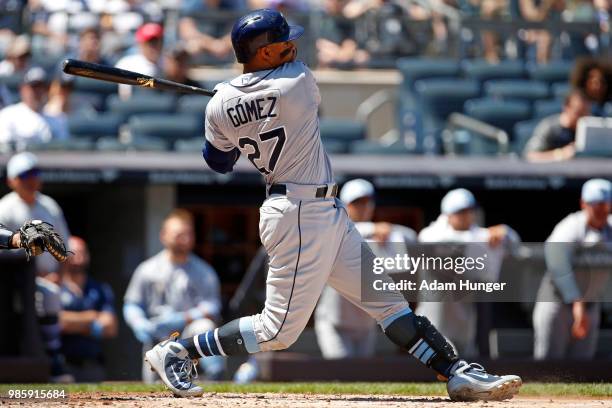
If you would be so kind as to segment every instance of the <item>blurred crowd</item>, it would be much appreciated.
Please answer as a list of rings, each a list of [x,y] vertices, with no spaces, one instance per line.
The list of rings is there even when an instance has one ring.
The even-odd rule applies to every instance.
[[[0,120],[0,151],[60,149],[163,150],[194,146],[201,133],[198,123],[206,103],[205,99],[168,102],[158,93],[158,103],[141,104],[142,100],[117,104],[115,86],[62,74],[59,63],[66,57],[118,67],[191,85],[203,85],[191,77],[193,67],[204,64],[234,64],[234,57],[228,32],[235,17],[250,8],[270,7],[282,10],[309,28],[310,40],[301,46],[302,57],[321,68],[387,67],[395,68],[400,57],[449,56],[459,60],[475,57],[501,67],[509,60],[545,64],[583,56],[574,67],[571,86],[585,93],[584,97],[547,92],[542,98],[553,96],[549,104],[560,118],[547,118],[538,129],[529,128],[537,140],[529,143],[524,155],[531,160],[573,158],[572,148],[556,151],[553,156],[538,154],[545,146],[559,148],[572,143],[577,119],[583,116],[607,116],[610,111],[612,69],[605,55],[608,50],[610,0],[579,1],[550,0],[539,3],[528,0],[439,1],[327,0],[300,1],[284,0],[192,0],[160,2],[156,1],[28,1],[11,0],[0,3]],[[192,115],[190,121],[166,120],[168,133],[180,134],[175,129],[180,121],[185,135],[183,145],[132,125],[130,114],[175,113]],[[493,31],[485,26],[470,25],[473,18],[482,23],[492,19],[501,22],[547,22],[551,29],[502,29]],[[594,22],[595,30],[577,31],[555,26],[556,22]],[[119,100],[129,101],[139,91],[123,84],[118,90]],[[568,143],[543,143],[551,132]],[[466,20],[465,24],[458,30],[455,23]],[[432,153],[443,153],[442,149],[436,148]]]

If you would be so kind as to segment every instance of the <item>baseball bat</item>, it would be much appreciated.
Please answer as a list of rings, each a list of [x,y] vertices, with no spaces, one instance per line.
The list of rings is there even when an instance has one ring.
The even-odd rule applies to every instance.
[[[146,75],[139,73],[114,67],[93,63],[72,59],[67,59],[63,61],[63,72],[68,74],[116,83],[143,87],[167,91],[214,96],[214,91],[209,90],[198,87],[186,85],[171,81]]]

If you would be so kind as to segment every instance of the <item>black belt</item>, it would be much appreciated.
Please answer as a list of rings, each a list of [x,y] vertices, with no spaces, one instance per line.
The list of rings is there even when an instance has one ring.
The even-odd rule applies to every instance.
[[[286,185],[282,184],[274,184],[269,187],[268,194],[273,195],[271,194],[287,195],[287,190]],[[317,188],[316,191],[315,198],[326,198],[328,191],[328,185],[324,185]],[[338,192],[338,188],[337,184],[334,184],[331,191],[330,196],[332,197],[336,197]]]

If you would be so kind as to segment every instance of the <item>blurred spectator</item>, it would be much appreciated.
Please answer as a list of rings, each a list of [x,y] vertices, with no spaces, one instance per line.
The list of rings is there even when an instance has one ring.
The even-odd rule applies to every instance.
[[[51,84],[49,94],[49,99],[43,110],[46,119],[50,126],[53,138],[59,140],[64,140],[70,138],[68,123],[68,116],[72,111],[77,110],[81,112],[87,110],[87,106],[80,105],[75,108],[70,101],[74,86],[74,77],[66,74],[61,73],[55,78]]]
[[[564,105],[561,114],[553,115],[543,119],[536,128],[533,135],[526,144],[524,153],[526,158],[531,161],[557,161],[568,160],[574,157],[576,151],[574,142],[576,127],[579,119],[590,114],[590,102],[583,92],[579,90],[573,90],[565,99]]]
[[[367,51],[361,49],[355,40],[355,28],[354,21],[348,19],[342,14],[347,2],[346,0],[324,0],[324,12],[320,15],[319,22],[319,36],[316,41],[316,44],[319,66],[324,67],[328,67],[337,65],[354,64],[358,66],[366,64],[370,57]]]
[[[21,102],[13,105],[8,106],[0,111],[0,145],[12,145],[15,150],[24,150],[28,144],[46,142],[50,141],[52,137],[52,132],[49,123],[42,110],[47,100],[49,88],[49,83],[47,74],[41,67],[32,67],[25,74],[20,89]]]
[[[315,311],[315,328],[318,344],[324,358],[333,359],[356,357],[366,358],[374,355],[376,336],[378,330],[376,321],[359,308],[348,301],[329,285],[323,291]],[[355,179],[346,183],[342,189],[340,196],[341,200],[346,204],[348,214],[358,231],[371,246],[374,251],[381,256],[393,256],[397,253],[405,253],[405,243],[416,241],[416,235],[414,231],[408,228],[383,222],[372,222],[375,208],[374,187],[370,182],[362,179]],[[394,245],[400,245],[402,248],[395,248]]]
[[[220,315],[221,306],[219,282],[215,270],[204,261],[192,253],[195,243],[195,235],[192,215],[184,210],[174,210],[164,221],[160,234],[160,239],[165,249],[156,255],[140,264],[133,274],[124,297],[124,317],[137,339],[143,343],[144,350],[148,350],[154,344],[168,337],[173,331],[180,331],[184,339],[215,327]],[[209,379],[220,379],[224,370],[224,357],[208,357],[200,361]],[[151,370],[143,365],[143,380],[149,382],[154,380]]]
[[[13,74],[24,73],[30,64],[31,56],[31,48],[30,41],[27,36],[21,35],[14,38],[8,48],[5,59],[0,62],[0,76],[8,76]]]
[[[250,9],[258,9],[265,8],[274,9],[278,10],[283,13],[293,13],[306,12],[310,9],[310,5],[308,1],[298,0],[249,0],[248,2]]]
[[[66,241],[70,235],[67,224],[62,211],[58,204],[50,197],[41,193],[42,183],[38,166],[38,159],[34,154],[25,152],[14,155],[7,164],[7,178],[8,184],[12,191],[0,199],[0,223],[15,231],[27,220],[38,219],[51,223],[60,236]],[[59,265],[52,256],[46,253],[35,258],[37,272],[35,306],[44,346],[51,363],[51,382],[71,382],[74,378],[66,373],[64,357],[61,352],[61,339],[58,315],[61,309],[58,269]]]
[[[114,309],[114,297],[110,286],[97,282],[88,275],[90,256],[87,245],[83,239],[74,236],[69,239],[69,245],[73,253],[63,266],[61,278],[61,294],[62,310],[59,315],[59,320],[62,332],[62,349],[67,361],[67,368],[77,382],[99,382],[105,380],[105,374],[101,340],[117,336],[118,324]]]
[[[497,225],[485,228],[476,224],[476,213],[477,203],[473,194],[465,189],[456,189],[448,192],[441,201],[441,214],[435,221],[421,231],[418,236],[419,242],[428,243],[466,243],[466,251],[478,251],[478,256],[487,253],[487,267],[476,279],[484,281],[497,281],[506,245],[519,241],[518,233],[506,225]],[[420,302],[417,309],[417,313],[428,317],[431,321],[452,343],[459,355],[473,356],[477,354],[476,334],[477,310],[474,303],[463,301],[446,301],[442,302]]]
[[[565,0],[519,0],[519,8],[522,18],[531,22],[541,22],[553,20],[557,21],[561,20],[561,14],[565,8]],[[545,30],[528,30],[526,39],[528,43],[533,43],[536,47],[536,61],[541,64],[549,62],[551,58],[551,48],[553,40],[551,33]]]
[[[172,81],[191,86],[201,87],[201,85],[196,81],[190,78],[188,73],[190,66],[190,55],[182,45],[176,45],[165,52],[163,65],[164,69],[164,78]]]
[[[74,57],[68,56],[74,58],[84,61],[106,65],[111,65],[110,61],[102,55],[101,48],[101,36],[99,28],[95,27],[88,27],[81,31],[79,35],[79,40],[77,53]]]
[[[232,47],[230,33],[231,27],[226,27],[226,21],[219,23],[213,19],[205,22],[204,26],[199,26],[198,22],[194,16],[201,15],[210,11],[243,11],[246,7],[245,1],[241,0],[187,0],[182,2],[181,11],[181,17],[179,23],[179,37],[185,44],[187,50],[194,55],[203,53],[220,60],[228,59],[232,54]]]
[[[8,45],[14,40],[14,36],[23,31],[22,29],[23,17],[22,13],[26,5],[27,0],[0,0],[0,49],[4,55]]]
[[[499,63],[501,51],[501,42],[499,34],[494,31],[488,30],[484,30],[481,32],[484,57],[489,63]],[[480,0],[480,17],[484,20],[497,20],[503,18],[508,12],[508,0]]]
[[[69,38],[67,34],[68,30],[68,15],[65,8],[68,4],[55,0],[28,0],[27,5],[28,16],[34,43],[35,43],[37,51],[40,47],[42,52],[53,54],[61,54],[67,47]],[[72,8],[72,12],[80,11],[83,5],[75,2],[77,9]],[[36,36],[40,37],[38,42],[36,42]]]
[[[539,360],[544,359],[592,359],[596,351],[601,311],[599,300],[605,288],[609,273],[609,264],[598,266],[595,258],[591,264],[580,268],[574,268],[575,252],[587,243],[592,247],[595,243],[609,244],[612,240],[612,217],[610,217],[612,194],[612,186],[608,180],[600,179],[591,179],[583,185],[581,194],[580,211],[568,215],[555,226],[545,245],[545,256],[547,271],[540,286],[537,297],[538,301],[533,312],[533,325],[535,334],[534,357]]]
[[[136,40],[138,44],[138,52],[134,54],[125,56],[118,61],[116,67],[137,72],[151,76],[160,76],[161,70],[161,61],[164,31],[162,26],[156,23],[146,23],[139,28],[136,33]],[[119,95],[123,98],[129,98],[132,93],[132,87],[128,85],[119,85]]]
[[[612,102],[612,66],[601,60],[590,58],[583,58],[578,60],[572,73],[571,82],[572,86],[583,91],[592,104],[592,114],[596,116],[605,116],[604,107],[606,103]]]

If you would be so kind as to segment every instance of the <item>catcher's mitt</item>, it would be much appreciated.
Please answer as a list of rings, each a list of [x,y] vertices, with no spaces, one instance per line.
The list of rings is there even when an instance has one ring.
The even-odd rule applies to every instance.
[[[64,262],[68,256],[64,241],[54,229],[52,224],[39,220],[32,220],[26,222],[19,230],[21,242],[21,246],[26,252],[28,259],[32,256],[37,256],[41,254],[46,250],[59,262]]]

